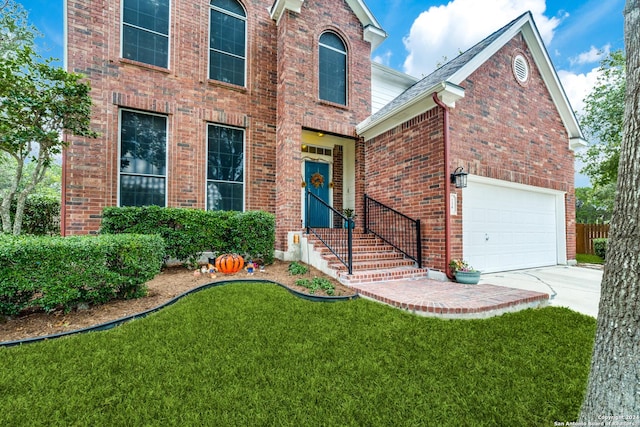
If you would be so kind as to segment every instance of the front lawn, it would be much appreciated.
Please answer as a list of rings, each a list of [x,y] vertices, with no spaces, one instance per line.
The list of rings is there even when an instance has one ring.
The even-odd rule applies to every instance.
[[[592,254],[576,254],[576,260],[578,263],[599,264],[604,264],[604,261],[600,256]]]
[[[294,426],[337,425],[379,426],[396,425],[553,425],[554,421],[576,420],[583,397],[595,331],[595,319],[560,307],[524,311],[485,320],[443,320],[418,317],[365,299],[332,303],[316,303],[296,298],[282,288],[269,284],[230,284],[196,293],[157,313],[106,332],[91,333],[0,350],[0,425],[107,425],[111,426],[166,425],[277,425]]]

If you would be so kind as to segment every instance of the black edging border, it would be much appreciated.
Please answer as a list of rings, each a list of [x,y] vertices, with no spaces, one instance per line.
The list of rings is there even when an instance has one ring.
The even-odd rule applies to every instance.
[[[251,283],[269,283],[277,285],[284,288],[297,297],[314,302],[333,302],[353,300],[359,298],[359,293],[348,296],[322,296],[306,294],[295,290],[275,281],[263,279],[234,279],[208,283],[189,290],[158,306],[147,310],[143,312],[135,314],[111,321],[81,329],[43,336],[35,337],[19,340],[0,342],[0,347],[10,347],[20,345],[33,343],[82,333],[108,330],[132,320],[143,318],[173,304],[184,297],[203,290],[228,284],[248,282]]]

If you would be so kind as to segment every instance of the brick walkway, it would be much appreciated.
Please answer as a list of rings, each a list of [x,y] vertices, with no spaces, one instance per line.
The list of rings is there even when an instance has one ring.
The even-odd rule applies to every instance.
[[[486,318],[524,309],[547,306],[549,299],[548,294],[487,284],[465,285],[452,282],[445,282],[427,279],[413,279],[349,285],[363,297],[385,303],[392,306],[412,312],[418,315],[434,317],[467,319],[476,318]]]

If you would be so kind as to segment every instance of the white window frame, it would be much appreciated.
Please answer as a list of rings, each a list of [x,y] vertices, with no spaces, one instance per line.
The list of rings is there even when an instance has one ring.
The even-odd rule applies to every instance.
[[[229,11],[213,5],[209,1],[209,16],[207,58],[207,79],[213,81],[236,85],[236,84],[210,78],[211,72],[210,52],[214,49],[211,46],[211,32],[212,28],[211,15],[210,11],[214,10],[242,20],[246,23],[244,29],[245,35],[244,56],[243,61],[244,61],[243,80],[242,87],[246,87],[247,85],[248,40],[248,18],[246,9],[242,3],[236,0],[235,0],[243,9],[245,13],[244,17]],[[238,58],[238,56],[225,52],[219,51],[225,54]]]
[[[172,2],[173,0],[169,0],[168,9],[169,7],[168,15],[169,27],[166,35],[168,43],[167,44],[167,65],[166,69],[171,69],[171,52],[172,42],[171,44]],[[125,25],[124,20],[124,0],[120,2],[120,58],[126,59],[131,60],[129,59],[124,57],[124,29]],[[164,36],[164,34],[149,30],[137,27],[130,24],[125,24],[128,26],[144,30],[154,34],[158,34]],[[132,60],[133,61],[153,67],[165,68],[156,65],[136,60]]]
[[[125,175],[131,176],[133,175],[138,176],[161,177],[165,178],[165,194],[164,207],[168,207],[169,171],[169,141],[170,137],[169,132],[169,116],[163,114],[153,113],[146,111],[124,108],[120,108],[118,111],[118,136],[117,159],[117,171],[118,175],[117,184],[117,206],[122,208],[121,201],[121,177],[122,173],[120,169],[120,163],[122,155],[122,143],[121,139],[122,133],[122,112],[127,111],[139,114],[143,114],[161,117],[165,118],[166,122],[166,128],[165,132],[166,136],[165,146],[165,175],[138,174],[130,173],[125,173]]]
[[[243,166],[242,189],[242,212],[246,211],[247,181],[247,161],[246,150],[247,146],[246,141],[246,129],[241,127],[237,127],[211,122],[206,123],[205,149],[206,153],[205,158],[205,167],[204,176],[205,186],[204,190],[205,194],[205,210],[208,211],[208,185],[209,181],[214,182],[219,182],[237,184],[239,182],[232,181],[210,180],[208,178],[209,143],[209,132],[210,126],[221,127],[242,131],[243,153]]]

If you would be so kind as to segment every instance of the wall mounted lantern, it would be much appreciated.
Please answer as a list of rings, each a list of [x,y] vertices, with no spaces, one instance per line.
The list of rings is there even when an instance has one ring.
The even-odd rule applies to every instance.
[[[456,188],[466,188],[467,186],[467,179],[468,173],[464,171],[463,167],[459,167],[455,169],[455,171],[450,176],[451,183],[454,184]]]

